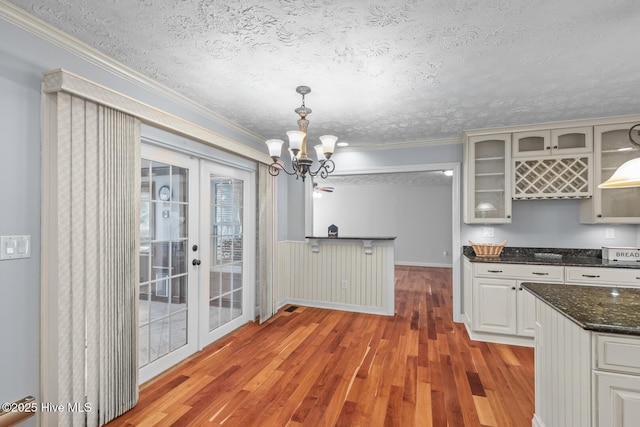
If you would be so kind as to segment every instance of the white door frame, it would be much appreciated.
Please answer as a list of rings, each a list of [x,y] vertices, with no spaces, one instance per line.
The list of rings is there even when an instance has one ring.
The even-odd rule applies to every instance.
[[[460,162],[447,162],[449,163],[424,164],[370,168],[346,169],[342,169],[338,172],[333,173],[334,176],[345,175],[368,174],[378,174],[400,172],[430,171],[453,170],[452,185],[452,284],[453,310],[453,320],[457,322],[463,322],[461,295],[461,264],[460,219],[461,193],[460,189],[461,181],[461,167]],[[305,230],[309,236],[313,234],[313,190],[310,184],[305,187]]]
[[[201,206],[200,225],[200,243],[202,248],[209,245],[210,218],[205,209],[209,209],[210,203],[210,188],[209,183],[211,175],[238,179],[243,181],[243,257],[242,265],[243,291],[243,312],[241,316],[224,325],[210,332],[208,327],[209,323],[209,292],[210,256],[204,256],[208,251],[202,253],[199,277],[200,288],[199,297],[199,349],[201,349],[244,324],[255,320],[255,282],[256,278],[255,263],[256,255],[255,251],[256,239],[256,212],[255,175],[244,170],[212,161],[200,159],[200,202]]]

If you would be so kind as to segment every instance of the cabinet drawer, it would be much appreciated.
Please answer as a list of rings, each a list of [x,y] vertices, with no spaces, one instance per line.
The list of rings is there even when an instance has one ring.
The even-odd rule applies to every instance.
[[[595,359],[596,369],[636,374],[640,374],[640,337],[633,338],[617,335],[610,335],[596,334],[596,355]]]
[[[480,277],[499,277],[512,279],[516,279],[545,282],[563,282],[564,278],[564,266],[535,265],[515,264],[481,263],[474,263],[474,275]]]
[[[628,286],[640,286],[640,269],[606,268],[600,268],[596,267],[592,268],[580,267],[565,267],[565,283],[588,284],[595,284],[609,286],[623,285]]]

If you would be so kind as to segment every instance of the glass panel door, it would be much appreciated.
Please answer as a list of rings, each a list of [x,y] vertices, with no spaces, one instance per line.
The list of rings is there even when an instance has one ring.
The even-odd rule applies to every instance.
[[[211,220],[210,227],[209,244],[211,249],[210,256],[210,283],[209,306],[209,332],[242,315],[243,255],[242,251],[243,223],[243,181],[227,177],[210,176],[211,203],[209,207]]]
[[[203,345],[207,344],[249,321],[253,320],[254,284],[255,277],[253,273],[255,246],[255,197],[248,197],[247,190],[250,186],[251,174],[238,169],[203,161],[201,171],[202,201],[208,207],[201,220],[201,229],[204,230],[201,241],[206,243],[209,253],[201,271],[201,277],[206,286],[203,291],[204,300],[202,305],[201,324],[203,331]]]
[[[191,312],[197,310],[194,299],[197,295],[197,274],[191,267],[191,254],[190,233],[197,234],[197,191],[190,190],[195,184],[197,189],[197,161],[184,156],[162,150],[143,147],[141,165],[140,220],[141,241],[140,248],[139,317],[139,364],[142,382],[176,363],[197,350],[197,316]]]

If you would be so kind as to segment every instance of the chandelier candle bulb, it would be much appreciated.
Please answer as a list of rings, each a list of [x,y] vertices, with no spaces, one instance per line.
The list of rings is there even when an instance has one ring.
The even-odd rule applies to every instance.
[[[289,145],[295,156],[297,156],[299,151],[301,150],[303,141],[306,135],[304,132],[293,130],[295,131],[287,131],[287,135],[289,139]]]
[[[319,145],[315,145],[314,148],[316,152],[317,158],[319,162],[324,161],[326,158],[324,151],[324,148],[322,144],[317,144]]]
[[[324,135],[319,137],[320,141],[321,140],[324,151],[324,153],[327,159],[332,155],[335,149],[335,145],[338,138],[336,136],[332,135]]]
[[[266,144],[268,147],[269,154],[274,161],[275,163],[280,158],[282,146],[284,142],[283,140],[275,139],[271,139],[266,141]]]

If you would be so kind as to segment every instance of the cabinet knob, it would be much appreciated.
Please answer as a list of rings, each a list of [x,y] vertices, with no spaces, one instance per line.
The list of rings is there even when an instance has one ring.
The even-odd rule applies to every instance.
[[[193,266],[197,266],[201,264],[201,260],[197,259],[193,259],[192,264]]]
[[[546,146],[545,148],[546,150],[550,150],[551,147],[550,146]]]
[[[511,215],[507,215],[506,218],[510,219],[511,217]]]
[[[602,214],[597,214],[597,217],[600,218],[602,217]]]
[[[516,290],[516,287],[512,287],[512,290]]]
[[[520,286],[519,291],[522,291],[524,289],[521,287]]]
[[[558,146],[553,146],[553,149],[558,149]]]

